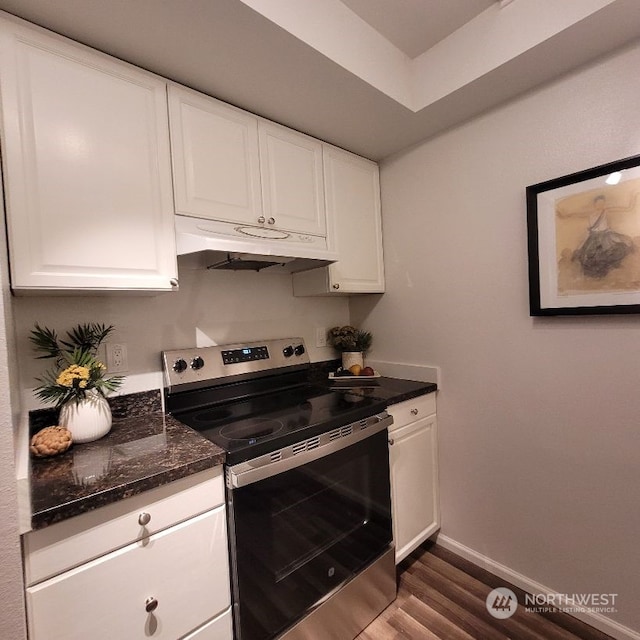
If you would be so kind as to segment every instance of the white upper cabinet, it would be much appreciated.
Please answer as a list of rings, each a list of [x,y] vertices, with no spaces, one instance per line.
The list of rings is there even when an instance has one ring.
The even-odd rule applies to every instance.
[[[211,219],[260,225],[262,210],[258,140],[258,122],[256,117],[204,95],[170,84],[168,93],[176,213]]]
[[[316,236],[326,236],[327,228],[323,186],[322,144],[317,140],[252,115],[205,95],[174,85],[169,85],[169,104],[176,213],[201,218],[233,223],[247,224]]]
[[[155,76],[43,30],[5,19],[0,22],[0,80],[2,115],[2,152],[10,253],[12,288],[19,290],[171,290],[177,283],[166,90],[166,84]]]
[[[276,124],[261,120],[259,124],[259,133],[264,213],[267,225],[271,225],[276,228],[322,236],[327,234],[323,184],[322,145],[319,141]]]
[[[294,293],[299,296],[337,294],[368,293],[382,293],[385,289],[382,241],[379,172],[378,165],[366,159],[330,146],[324,145],[324,170],[327,216],[334,229],[330,234],[338,254],[338,261],[326,267],[294,274]]]

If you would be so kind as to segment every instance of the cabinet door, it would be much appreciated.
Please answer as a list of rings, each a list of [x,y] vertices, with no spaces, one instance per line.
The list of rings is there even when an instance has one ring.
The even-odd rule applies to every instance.
[[[165,83],[155,76],[39,29],[3,22],[0,28],[0,76],[2,103],[3,152],[12,284],[15,289],[83,289],[88,290],[133,289],[170,290],[177,275]]]
[[[327,215],[336,229],[332,235],[339,256],[338,261],[329,266],[329,290],[342,293],[385,292],[381,223],[379,169],[375,163],[330,147],[324,147],[324,166]]]
[[[281,229],[322,236],[326,235],[326,219],[323,186],[322,145],[318,141],[267,121],[259,121],[259,132],[260,155],[264,212],[266,224]]]
[[[229,608],[222,614],[182,639],[183,640],[233,640],[232,621],[231,609]]]
[[[27,605],[30,640],[108,640],[149,637],[155,640],[175,640],[184,636],[229,607],[230,601],[225,506],[204,514],[27,589]],[[148,603],[151,598],[157,601],[156,609],[147,613]]]
[[[365,159],[326,145],[324,149],[324,171],[327,219],[329,230],[330,247],[338,253],[338,260],[327,267],[318,268],[293,274],[293,288],[295,296],[338,295],[364,293],[382,293],[385,289],[380,203],[379,170],[376,164]]]
[[[390,434],[390,464],[394,538],[396,549],[396,562],[397,564],[439,528],[439,498],[437,468],[437,432],[435,415],[416,421]]]
[[[258,122],[256,117],[201,94],[171,85],[169,89],[169,108],[176,212],[197,217],[253,224],[257,224],[262,213],[258,143]]]

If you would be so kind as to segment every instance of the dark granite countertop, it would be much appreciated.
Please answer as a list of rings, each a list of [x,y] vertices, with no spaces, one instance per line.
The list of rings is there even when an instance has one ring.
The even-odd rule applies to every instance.
[[[119,405],[111,406],[114,417],[112,428],[109,434],[97,441],[75,445],[66,453],[52,458],[32,459],[31,484],[32,529],[38,529],[165,484],[223,463],[224,451],[172,417],[160,412],[159,399],[145,405],[142,410],[129,412],[125,417],[120,417],[123,412]]]
[[[385,377],[377,378],[363,382],[362,386],[357,386],[351,382],[347,383],[335,382],[336,383],[329,382],[332,389],[341,389],[357,395],[370,396],[387,401],[387,405],[395,404],[436,391],[437,385],[432,383]]]
[[[387,401],[387,405],[395,404],[436,391],[438,385],[434,383],[387,377],[383,376],[378,378],[363,380],[362,384],[358,385],[355,380],[339,382],[339,378],[334,382],[328,379],[329,373],[337,370],[341,363],[337,359],[312,364],[311,380],[319,384],[325,384],[332,390],[340,389],[347,390],[351,393],[370,396]]]
[[[386,400],[388,405],[395,404],[437,391],[437,385],[433,383],[408,380],[395,378],[382,377],[376,380],[377,384],[371,387],[359,388],[355,393],[362,393]]]
[[[223,463],[225,455],[223,450],[160,409],[160,392],[147,392],[116,398],[110,401],[114,418],[112,429],[105,437],[93,442],[75,445],[63,455],[45,459],[32,459],[31,484],[32,529],[39,529],[63,520],[154,488]],[[333,363],[325,363],[314,368],[316,382],[322,381],[332,389],[343,388],[354,394],[370,396],[386,401],[390,405],[436,391],[437,384],[383,377],[359,386],[346,386],[328,382],[327,377]],[[30,417],[32,432],[56,422],[56,415],[51,409],[33,412]]]

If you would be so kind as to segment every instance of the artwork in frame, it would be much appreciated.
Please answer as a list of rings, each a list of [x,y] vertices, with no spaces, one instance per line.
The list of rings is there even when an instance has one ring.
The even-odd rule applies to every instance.
[[[640,155],[526,187],[529,265],[530,316],[619,314],[640,313]]]

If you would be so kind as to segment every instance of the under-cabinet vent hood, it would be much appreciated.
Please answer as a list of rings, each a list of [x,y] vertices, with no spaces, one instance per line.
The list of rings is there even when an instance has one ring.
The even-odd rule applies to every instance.
[[[278,267],[289,272],[301,271],[326,265],[337,260],[337,253],[329,250],[326,237],[317,236],[254,225],[207,220],[180,215],[175,215],[177,255],[195,254],[203,254],[200,260],[201,265],[213,269],[250,270],[259,271],[268,267],[274,269]]]
[[[280,256],[265,256],[250,254],[228,253],[225,257],[206,266],[208,269],[223,270],[250,270],[259,271],[265,268],[276,266],[284,266],[296,260],[295,258]],[[213,255],[217,255],[216,251]]]

